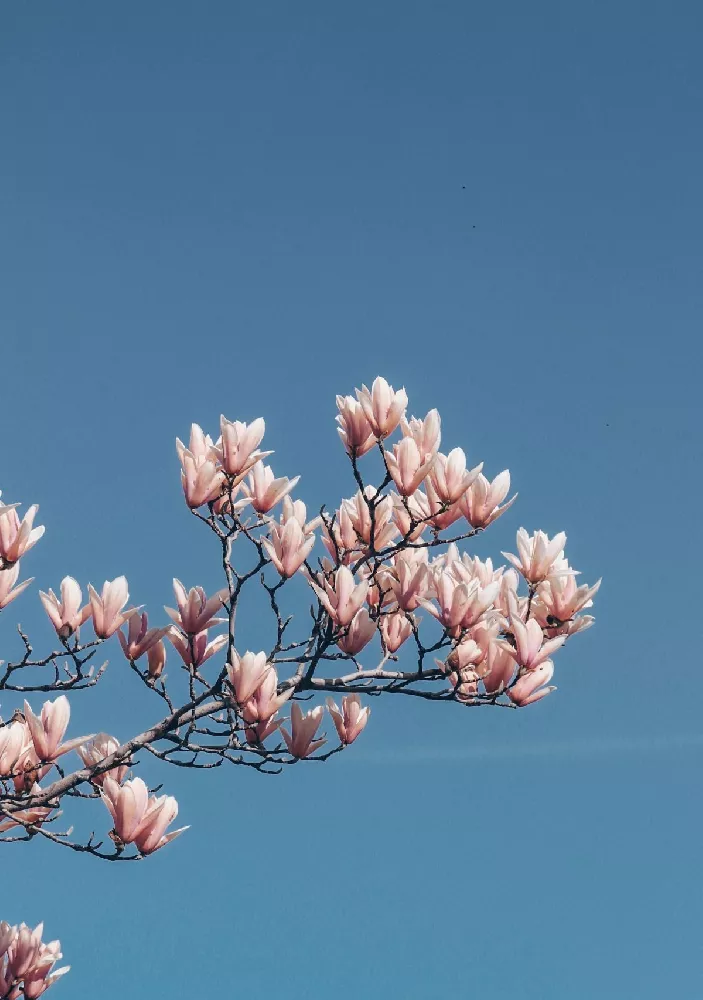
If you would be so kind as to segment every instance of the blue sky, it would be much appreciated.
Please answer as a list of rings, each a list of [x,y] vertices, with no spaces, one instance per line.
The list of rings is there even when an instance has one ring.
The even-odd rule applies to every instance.
[[[24,565],[44,588],[70,572],[84,584],[127,573],[133,598],[155,612],[171,599],[170,578],[219,586],[212,545],[183,509],[173,442],[195,420],[215,431],[219,413],[246,420],[263,414],[277,472],[303,475],[297,494],[315,507],[354,492],[334,430],[334,397],[379,374],[408,389],[413,413],[440,408],[446,446],[461,445],[493,475],[509,466],[520,500],[475,548],[483,556],[511,548],[517,527],[567,530],[569,559],[590,582],[603,575],[594,627],[557,656],[558,694],[523,712],[467,712],[450,706],[375,702],[372,722],[355,749],[321,767],[300,765],[269,779],[234,769],[207,774],[153,770],[179,798],[187,835],[143,865],[105,865],[38,844],[3,850],[1,917],[45,923],[75,969],[54,995],[78,997],[249,995],[324,998],[607,1000],[701,997],[701,753],[695,617],[700,559],[700,346],[703,139],[700,5],[637,3],[203,3],[92,4],[6,4],[0,14],[2,423],[1,486],[7,499],[40,503],[47,534]],[[102,691],[73,697],[76,733],[100,726],[127,738],[155,714],[115,647]],[[13,651],[15,618],[49,643],[34,587],[0,623],[5,660]]]

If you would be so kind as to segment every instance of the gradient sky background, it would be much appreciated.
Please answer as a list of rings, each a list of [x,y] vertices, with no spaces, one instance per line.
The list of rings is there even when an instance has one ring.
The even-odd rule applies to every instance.
[[[2,618],[2,657],[15,653],[17,617],[44,646],[52,641],[35,593],[70,572],[85,585],[127,573],[133,598],[156,614],[171,598],[170,580],[219,586],[214,547],[183,507],[173,442],[195,419],[214,432],[220,412],[246,420],[264,414],[277,473],[303,475],[297,494],[315,508],[354,492],[334,429],[334,398],[380,373],[409,391],[412,413],[440,407],[446,447],[461,445],[493,475],[508,466],[521,498],[475,549],[483,555],[512,548],[516,528],[567,530],[569,559],[590,582],[603,575],[596,626],[557,656],[558,694],[524,712],[468,712],[445,705],[374,702],[372,723],[354,750],[322,767],[301,765],[270,779],[232,769],[208,774],[149,768],[179,799],[188,834],[143,865],[106,865],[40,844],[2,849],[1,917],[45,924],[75,969],[51,997],[228,997],[593,1000],[697,1000],[701,995],[701,722],[697,612],[700,583],[701,412],[694,400],[700,376],[703,73],[699,3],[233,2],[64,3],[4,4],[0,16],[2,445],[0,471],[5,499],[40,503],[47,536],[23,565],[38,581]],[[126,738],[160,711],[127,671],[116,644],[102,691],[73,696],[72,735],[102,727]],[[94,826],[107,831],[106,814],[95,804]],[[256,620],[245,625],[258,649]]]

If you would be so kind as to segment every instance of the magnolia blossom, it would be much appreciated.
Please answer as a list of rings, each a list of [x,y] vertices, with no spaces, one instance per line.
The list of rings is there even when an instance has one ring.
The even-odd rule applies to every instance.
[[[445,569],[440,569],[434,576],[434,584],[439,610],[428,600],[419,598],[418,603],[427,610],[447,629],[451,631],[474,626],[492,605],[500,589],[500,582],[495,582],[483,588],[476,579],[468,583],[458,583],[451,573]]]
[[[9,507],[3,507],[0,513],[0,556],[6,565],[10,565],[16,562],[38,542],[45,532],[45,526],[33,527],[33,521],[39,509],[38,505],[32,505],[27,511],[21,522],[14,505]]]
[[[441,420],[437,409],[431,409],[423,420],[413,417],[408,421],[403,417],[400,422],[403,435],[414,440],[424,461],[431,455],[438,451],[441,439]]]
[[[117,635],[126,658],[133,661],[137,660],[146,653],[162,639],[169,631],[168,627],[155,628],[149,629],[147,612],[140,614],[133,614],[130,618],[128,624],[128,632],[126,636],[122,631],[118,631]]]
[[[52,811],[53,807],[49,806],[36,806],[14,811],[8,818],[0,822],[0,833],[4,833],[12,829],[20,827],[35,826],[39,827],[48,817]],[[26,789],[35,795],[41,793],[42,789],[36,784],[30,786]]]
[[[39,595],[45,610],[58,635],[63,638],[69,637],[83,624],[90,618],[92,611],[90,603],[81,609],[82,597],[82,591],[77,581],[72,576],[67,576],[62,579],[60,587],[61,601],[50,588],[47,594],[40,590]]]
[[[0,779],[13,776],[18,761],[31,742],[29,731],[24,721],[16,719],[0,727]]]
[[[292,695],[294,690],[292,686],[281,693],[277,693],[278,679],[275,669],[271,667],[265,674],[261,683],[256,688],[254,692],[241,707],[242,718],[254,728],[260,723],[264,724],[269,722]],[[277,727],[273,727],[268,732],[272,732]],[[265,736],[261,736],[260,740],[264,740]]]
[[[166,648],[164,642],[161,640],[149,648],[147,653],[148,673],[149,677],[154,681],[158,679],[161,675],[166,662]]]
[[[220,494],[225,480],[225,475],[219,464],[213,442],[209,435],[205,435],[199,425],[193,424],[188,448],[177,437],[176,442],[177,453],[182,467],[181,479],[186,502],[190,508],[196,509],[206,503],[214,501]]]
[[[179,654],[185,666],[198,668],[227,645],[229,640],[227,635],[216,636],[213,640],[208,641],[207,629],[195,635],[185,635],[173,625],[168,632],[167,637]],[[154,674],[150,676],[158,676]]]
[[[241,657],[234,651],[231,663],[227,664],[227,669],[229,681],[234,693],[236,702],[241,705],[245,703],[252,697],[267,675],[274,668],[268,663],[265,651],[255,653],[248,651]]]
[[[338,425],[338,433],[348,454],[352,457],[361,457],[373,448],[376,442],[376,438],[362,406],[353,396],[336,396],[336,402],[339,413],[336,419]]]
[[[358,490],[353,498],[343,500],[342,507],[348,513],[350,521],[357,538],[367,546],[371,545],[372,526],[374,547],[376,551],[380,551],[394,540],[398,533],[397,528],[393,520],[393,501],[391,496],[380,496],[373,486],[367,486],[363,493]],[[371,513],[373,508],[373,525]]]
[[[275,479],[272,468],[259,462],[253,468],[249,474],[247,483],[243,487],[253,507],[258,513],[265,514],[271,510],[289,493],[293,490],[301,477],[295,477],[291,480],[285,477]]]
[[[352,571],[347,566],[340,566],[333,575],[333,584],[329,582],[327,578],[324,579],[324,589],[311,579],[310,582],[319,599],[332,619],[339,625],[343,626],[349,624],[366,599],[369,587],[369,582],[363,580],[356,585]]]
[[[46,944],[42,943],[43,923],[32,930],[23,923],[17,928],[2,922],[0,926],[0,996],[7,996],[11,1000],[23,996],[28,1000],[36,1000],[62,976],[70,970],[67,966],[54,971],[53,966],[62,957],[59,941],[52,941]]]
[[[177,837],[189,827],[184,827],[165,835],[166,829],[178,814],[178,804],[173,796],[150,796],[146,785],[141,778],[130,779],[121,785],[110,776],[106,774],[101,791],[101,796],[113,819],[115,836],[125,845],[134,843],[141,854],[146,855],[151,854]]]
[[[363,383],[361,390],[355,390],[359,402],[376,438],[381,439],[386,437],[393,433],[405,412],[408,401],[407,395],[404,388],[396,392],[385,379],[379,376],[374,381],[370,391]]]
[[[491,482],[482,474],[478,475],[474,481],[459,500],[459,506],[462,513],[473,529],[485,528],[505,512],[514,503],[517,493],[504,505],[500,507],[510,488],[510,474],[508,470],[504,470]]]
[[[70,718],[70,705],[66,696],[62,695],[52,701],[44,702],[40,716],[36,716],[27,702],[24,703],[24,716],[38,760],[42,762],[50,762],[70,751],[92,737],[84,736],[72,739],[66,743],[62,743]]]
[[[544,610],[544,614],[556,620],[555,624],[559,625],[567,621],[580,611],[593,605],[592,598],[599,590],[601,583],[600,579],[592,586],[584,585],[577,587],[574,574],[550,577],[538,586],[537,593],[538,602]]]
[[[467,635],[456,644],[447,658],[447,665],[454,670],[463,670],[481,663],[485,656],[485,652],[477,642],[471,637]]]
[[[263,438],[265,430],[265,423],[263,418],[257,418],[249,425],[239,421],[229,421],[221,414],[220,421],[221,437],[215,450],[224,471],[229,475],[239,478],[246,474],[258,461],[274,453],[270,451],[263,452],[257,450]]]
[[[508,651],[496,642],[492,642],[489,646],[479,671],[485,689],[488,694],[499,694],[509,686],[515,672],[515,661]]]
[[[529,536],[526,530],[522,527],[518,530],[516,539],[519,556],[509,553],[502,553],[529,584],[535,585],[540,583],[551,575],[554,563],[558,560],[563,558],[563,550],[566,540],[566,534],[562,532],[558,533],[551,541],[547,535],[539,529],[533,536]]]
[[[456,700],[462,703],[468,703],[473,701],[478,695],[478,688],[479,676],[475,671],[468,669],[464,669],[457,672],[452,672],[447,675],[447,679]],[[436,661],[439,667],[441,662]]]
[[[429,476],[425,483],[425,488],[427,499],[427,504],[430,515],[428,520],[431,525],[438,530],[444,530],[461,518],[462,514],[459,503],[453,503],[448,506],[436,490],[433,478]],[[437,468],[436,463],[433,472]]]
[[[410,496],[416,492],[434,466],[436,455],[432,451],[426,458],[421,452],[413,437],[405,437],[393,446],[393,453],[384,452],[386,463],[389,471],[400,494],[404,496]]]
[[[515,641],[515,646],[503,641],[500,642],[506,652],[510,654],[523,669],[533,670],[542,664],[557,649],[566,641],[566,636],[558,636],[545,642],[541,626],[532,618],[525,624],[518,618],[511,618],[511,627]]]
[[[390,494],[393,507],[392,519],[404,541],[416,542],[428,526],[432,511],[427,496],[418,490],[412,496],[402,497],[396,494]]]
[[[454,448],[447,456],[437,453],[432,473],[432,484],[440,500],[446,504],[452,504],[457,502],[476,479],[481,471],[482,463],[471,470],[467,470],[465,452],[460,448]]]
[[[315,535],[305,536],[303,528],[295,517],[290,517],[283,526],[273,523],[270,528],[270,540],[265,538],[261,540],[264,547],[274,565],[282,577],[287,578],[293,576],[304,563],[315,544]]]
[[[371,619],[366,608],[362,607],[356,614],[344,632],[337,640],[338,647],[344,652],[351,656],[355,656],[369,643],[376,633],[376,624]]]
[[[16,598],[33,582],[33,578],[23,581],[19,586],[15,586],[20,573],[20,564],[17,562],[8,569],[0,569],[0,610],[6,607]]]
[[[105,733],[98,733],[88,742],[78,747],[77,752],[86,768],[91,768],[98,764],[117,751],[121,745],[117,739]],[[119,763],[102,773],[90,776],[93,784],[100,786],[104,783],[104,779],[108,776],[120,784],[124,781],[130,767],[124,763]]]
[[[538,667],[521,675],[515,683],[507,689],[507,695],[516,706],[523,707],[538,701],[557,689],[553,686],[546,686],[552,678],[554,671],[554,666],[550,660],[546,660]]]
[[[281,726],[281,733],[291,755],[300,759],[308,757],[327,742],[323,739],[314,739],[324,714],[324,709],[321,705],[304,714],[296,701],[291,708],[291,733]]]
[[[381,616],[379,627],[381,633],[383,645],[386,651],[392,654],[396,652],[410,636],[413,631],[413,620],[401,611],[396,611]]]
[[[389,583],[396,601],[401,609],[405,611],[412,611],[418,607],[420,598],[425,597],[429,584],[429,574],[426,549],[404,551],[398,554],[393,561],[393,573],[388,576]]]
[[[130,617],[138,612],[137,608],[123,610],[129,598],[128,585],[125,577],[121,576],[112,581],[105,581],[100,597],[90,583],[88,586],[89,596],[95,634],[101,638],[106,639],[113,635]]]
[[[213,616],[221,609],[229,594],[228,588],[224,588],[208,598],[203,588],[198,586],[186,591],[185,586],[177,579],[173,579],[173,586],[178,609],[165,607],[166,612],[176,625],[184,632],[190,635],[195,635],[225,620]]]
[[[332,718],[341,743],[347,745],[353,743],[367,724],[371,711],[369,707],[362,708],[360,696],[355,693],[343,696],[341,710],[331,697],[327,699],[327,707]]]

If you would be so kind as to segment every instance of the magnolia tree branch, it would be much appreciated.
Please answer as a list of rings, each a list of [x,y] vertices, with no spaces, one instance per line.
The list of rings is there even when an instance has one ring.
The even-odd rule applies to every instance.
[[[526,707],[552,692],[553,654],[594,620],[584,612],[600,584],[579,586],[563,552],[566,536],[518,531],[517,554],[503,553],[508,565],[495,566],[458,547],[484,531],[512,505],[508,470],[488,481],[480,465],[469,469],[461,448],[442,454],[440,416],[434,409],[422,420],[406,417],[407,396],[378,377],[372,387],[338,399],[338,432],[350,462],[356,494],[308,521],[304,502],[290,498],[299,479],[275,478],[260,447],[265,428],[262,418],[247,424],[222,418],[217,442],[193,424],[188,446],[176,440],[185,502],[201,526],[213,535],[224,584],[212,596],[174,580],[175,608],[165,608],[169,619],[151,627],[146,613],[130,606],[126,577],[106,582],[99,594],[90,584],[86,604],[78,581],[65,576],[58,596],[51,590],[39,594],[59,645],[39,657],[20,627],[21,656],[0,666],[0,690],[22,694],[57,693],[37,714],[26,699],[0,727],[0,839],[13,844],[41,837],[68,849],[110,861],[139,860],[166,845],[183,830],[167,832],[178,811],[175,797],[150,789],[136,770],[149,758],[181,768],[207,769],[229,763],[274,775],[300,761],[326,761],[354,742],[368,723],[371,707],[362,700],[394,694],[469,707]],[[65,693],[95,687],[108,664],[93,665],[100,646],[116,636],[130,672],[160,703],[160,721],[124,742],[103,732],[66,739],[71,709]],[[0,610],[7,607],[32,581],[19,582],[20,562],[45,531],[33,524],[37,508],[32,506],[20,521],[16,504],[0,506]],[[30,977],[41,965],[49,982],[51,963],[26,967],[13,956],[23,948],[41,956],[41,936],[24,927],[7,930],[8,947],[0,953],[0,997],[40,996]],[[259,652],[237,649],[237,615],[245,589],[272,621]],[[103,827],[104,834],[56,832],[54,824],[70,804],[80,828]],[[293,586],[307,595],[310,615],[294,616],[288,597]],[[363,470],[375,453],[380,472],[376,486],[367,481]],[[328,697],[327,708],[315,700],[324,695],[342,695],[340,706]],[[175,665],[166,673],[167,642]],[[315,554],[319,531],[326,555]],[[90,625],[94,635],[85,642],[80,632]],[[77,753],[81,767],[64,766]],[[326,710],[328,736],[321,731]]]

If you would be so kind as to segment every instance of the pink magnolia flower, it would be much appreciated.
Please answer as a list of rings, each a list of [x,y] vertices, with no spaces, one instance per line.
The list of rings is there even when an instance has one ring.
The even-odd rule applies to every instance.
[[[491,482],[482,474],[478,475],[459,501],[460,510],[473,529],[485,528],[505,512],[514,503],[517,493],[504,505],[500,507],[510,488],[510,474],[508,470],[504,470]]]
[[[539,585],[537,592],[538,598],[547,615],[557,620],[557,624],[567,621],[584,608],[591,607],[593,603],[592,599],[599,590],[601,583],[600,579],[591,587],[584,585],[577,587],[574,575],[570,574],[562,576],[550,577]]]
[[[531,537],[522,526],[517,533],[517,545],[519,556],[504,552],[502,553],[525,579],[529,583],[534,585],[540,583],[552,574],[553,564],[558,560],[563,559],[563,550],[566,540],[566,534],[562,532],[558,533],[551,541],[545,533],[539,530]]]
[[[173,584],[178,610],[166,607],[165,610],[174,623],[187,634],[194,635],[226,620],[214,617],[215,613],[221,610],[225,601],[229,596],[228,588],[224,588],[215,593],[212,597],[208,598],[203,588],[198,586],[186,591],[185,587],[178,579],[174,579]]]
[[[394,654],[411,635],[413,631],[412,621],[403,613],[398,610],[381,616],[379,627],[381,633],[383,646],[388,653]]]
[[[63,638],[67,638],[91,617],[91,608],[90,603],[81,609],[82,597],[82,591],[76,580],[72,577],[66,575],[61,582],[60,588],[61,600],[59,600],[51,588],[47,593],[40,591],[39,596],[46,612],[58,635]]]
[[[35,992],[26,993],[27,982],[36,982],[45,978],[56,961],[61,958],[60,941],[53,941],[46,944],[42,942],[43,926],[41,922],[33,931],[22,922],[14,931],[13,938],[7,950],[7,962],[11,980],[25,980],[23,993],[25,997],[37,997],[42,994]],[[65,968],[53,974],[55,978],[69,970]]]
[[[281,724],[281,720],[277,721],[271,718],[264,722],[260,722],[245,727],[245,738],[250,745],[261,745],[272,734],[280,729]]]
[[[363,493],[358,490],[353,498],[343,500],[342,507],[346,510],[358,540],[366,546],[371,544],[372,525],[371,514],[371,506],[374,510],[373,529],[375,551],[380,551],[394,540],[398,533],[396,526],[393,520],[393,501],[391,496],[380,496],[373,486],[367,486]]]
[[[257,451],[258,447],[262,440],[265,432],[265,423],[263,418],[257,418],[249,425],[239,421],[230,421],[221,415],[220,420],[221,437],[215,450],[223,469],[229,476],[242,477],[254,467],[259,461],[274,453],[271,451]]]
[[[521,675],[512,687],[507,688],[507,693],[512,702],[520,707],[524,707],[540,700],[557,689],[553,686],[546,686],[552,678],[554,671],[554,666],[550,660],[546,660],[538,667]]]
[[[432,475],[425,482],[425,488],[430,516],[429,523],[438,530],[444,530],[453,524],[463,516],[458,503],[447,505],[437,492]],[[437,469],[435,464],[433,472]]]
[[[488,648],[485,658],[478,671],[482,679],[487,694],[499,694],[509,686],[515,672],[515,661],[508,651],[496,642],[492,642]]]
[[[164,642],[161,640],[149,648],[147,653],[148,673],[153,680],[157,680],[162,674],[166,661],[166,648]]]
[[[112,581],[105,581],[100,597],[90,583],[88,588],[94,630],[97,637],[106,639],[112,636],[130,617],[138,612],[137,608],[123,610],[129,598],[128,586],[126,577],[121,576]]]
[[[423,482],[434,466],[436,456],[433,452],[425,459],[413,437],[405,437],[399,442],[393,445],[393,453],[384,452],[387,467],[400,494],[404,496],[412,496]]]
[[[454,670],[463,670],[477,665],[483,660],[485,655],[484,651],[478,643],[472,638],[467,635],[456,644],[447,658],[447,665]]]
[[[257,653],[248,651],[241,657],[234,650],[232,662],[227,665],[228,678],[235,695],[236,704],[243,705],[253,696],[268,674],[274,669],[267,660],[266,653],[262,651]]]
[[[70,751],[92,737],[84,736],[72,739],[66,743],[62,743],[70,718],[70,705],[66,696],[62,694],[52,702],[47,700],[42,707],[40,716],[36,716],[27,702],[24,702],[24,716],[38,760],[44,763],[52,761]]]
[[[17,562],[9,568],[0,570],[0,610],[6,607],[15,599],[33,582],[33,577],[22,582],[19,586],[15,586],[20,572],[20,564]]]
[[[324,581],[324,589],[310,578],[310,583],[330,617],[339,625],[343,626],[349,624],[366,599],[369,588],[369,582],[363,580],[356,585],[352,571],[347,566],[340,566],[333,574],[334,583],[332,585],[326,577]]]
[[[323,543],[335,565],[342,563],[348,564],[354,561],[362,551],[359,539],[354,528],[348,509],[343,504],[335,513],[334,521],[326,519],[323,526],[322,537]]]
[[[460,448],[455,448],[446,456],[437,452],[435,463],[431,473],[434,490],[441,501],[446,504],[454,504],[459,500],[480,474],[482,467],[482,463],[471,470],[467,470],[465,452]]]
[[[478,686],[479,676],[475,671],[468,669],[464,669],[457,672],[452,672],[447,675],[448,682],[453,691],[455,699],[462,703],[467,703],[472,701],[478,696]],[[436,661],[439,667],[441,666],[440,661]]]
[[[212,440],[209,435],[205,435],[199,425],[193,423],[188,449],[177,437],[176,442],[177,453],[182,467],[181,480],[187,505],[192,509],[196,509],[206,503],[214,501],[221,493],[225,478],[225,474],[220,467]]]
[[[166,829],[175,818],[178,812],[177,800],[171,796],[150,796],[146,785],[141,778],[134,778],[120,785],[108,774],[104,780],[101,792],[101,796],[113,819],[115,834],[124,845],[134,843],[141,854],[148,855],[164,846],[185,831],[188,826],[165,835]]]
[[[189,444],[187,447],[176,437],[176,448],[178,456],[181,461],[183,453],[187,451],[198,461],[208,459],[216,463],[217,458],[213,441],[211,437],[203,432],[202,428],[198,424],[192,423]]]
[[[128,632],[126,636],[122,631],[118,631],[117,635],[126,658],[133,661],[137,660],[146,653],[162,639],[169,632],[169,627],[154,628],[148,629],[148,617],[146,611],[140,615],[136,613],[130,617],[128,624]]]
[[[295,517],[290,517],[283,526],[272,523],[270,530],[270,539],[261,538],[261,541],[275,567],[283,578],[288,578],[294,575],[304,563],[315,544],[315,535],[305,536],[303,528]]]
[[[362,607],[356,614],[344,632],[337,640],[338,647],[344,652],[351,656],[355,656],[369,643],[376,633],[376,625],[371,619],[366,609]]]
[[[289,495],[283,498],[281,514],[279,523],[283,527],[292,519],[296,520],[303,531],[304,536],[307,538],[319,527],[322,522],[322,517],[318,515],[309,521],[306,520],[307,516],[306,505],[302,500],[292,500]]]
[[[247,483],[242,487],[250,499],[253,507],[258,513],[265,514],[274,508],[295,486],[301,477],[294,477],[291,481],[286,477],[275,479],[272,468],[260,462],[253,467],[249,474]]]
[[[361,708],[361,700],[358,694],[353,693],[343,697],[341,711],[332,698],[327,698],[327,706],[334,723],[340,742],[345,745],[349,745],[355,741],[367,724],[370,714],[370,707]]]
[[[269,722],[292,695],[294,690],[291,686],[281,693],[277,694],[278,678],[275,669],[271,667],[253,694],[241,707],[241,714],[245,721],[252,727]]]
[[[10,817],[0,822],[0,833],[5,833],[12,829],[22,826],[39,826],[48,818],[54,807],[46,806],[37,806],[15,811],[14,811]],[[43,790],[36,783],[28,789],[33,794],[38,794]]]
[[[434,583],[439,611],[431,601],[419,598],[418,603],[427,610],[450,632],[475,625],[492,605],[500,589],[500,582],[495,582],[483,588],[476,579],[470,582],[458,583],[451,573],[444,568],[434,573]]]
[[[0,727],[0,779],[8,778],[14,775],[17,764],[24,751],[31,745],[31,738],[28,728],[23,721],[16,719]]]
[[[361,390],[355,390],[359,402],[376,438],[381,439],[390,435],[398,426],[407,406],[408,398],[404,388],[396,392],[385,379],[379,376],[374,381],[370,391],[363,383]]]
[[[516,617],[512,617],[510,623],[515,642],[515,647],[505,641],[501,641],[501,645],[506,652],[513,657],[520,666],[526,670],[534,670],[547,660],[554,651],[563,645],[566,640],[566,636],[558,636],[545,642],[541,626],[532,618],[526,624]]]
[[[195,635],[186,635],[173,625],[166,636],[179,654],[185,666],[198,668],[227,645],[229,640],[227,635],[221,635],[208,642],[207,629]]]
[[[38,542],[45,532],[45,526],[33,527],[33,521],[39,509],[38,505],[33,505],[28,509],[21,523],[14,505],[9,507],[3,507],[0,513],[0,556],[7,566],[15,563]]]
[[[374,447],[376,440],[368,420],[360,403],[351,396],[343,396],[337,395],[336,402],[339,413],[336,419],[338,425],[338,433],[348,454],[353,457],[361,457]]]
[[[303,714],[299,704],[295,701],[291,708],[291,733],[281,726],[282,734],[289,752],[292,756],[301,759],[309,756],[326,743],[325,739],[315,739],[316,734],[324,713],[324,708],[319,706]]]
[[[236,480],[234,484],[225,483],[220,494],[212,503],[212,512],[219,515],[229,515],[233,517],[237,516],[241,511],[251,503],[250,497],[239,497],[240,490],[242,486],[239,480]]]
[[[438,451],[441,439],[441,420],[437,409],[431,409],[423,420],[413,417],[408,421],[403,417],[400,422],[403,435],[414,440],[424,461],[431,455]]]
[[[430,585],[426,549],[411,549],[399,553],[393,561],[393,572],[388,577],[389,583],[396,601],[401,609],[405,611],[415,610],[419,604],[419,599],[425,596]]]
[[[417,541],[428,526],[432,512],[427,496],[419,490],[409,497],[402,497],[396,494],[391,494],[391,499],[393,506],[392,518],[394,523],[405,541]]]
[[[89,741],[79,746],[77,752],[86,768],[91,768],[98,764],[117,751],[121,745],[117,739],[105,733],[98,733]],[[124,763],[113,765],[108,771],[92,776],[90,780],[94,785],[102,786],[104,779],[108,776],[119,784],[123,782],[129,770],[129,766]]]

